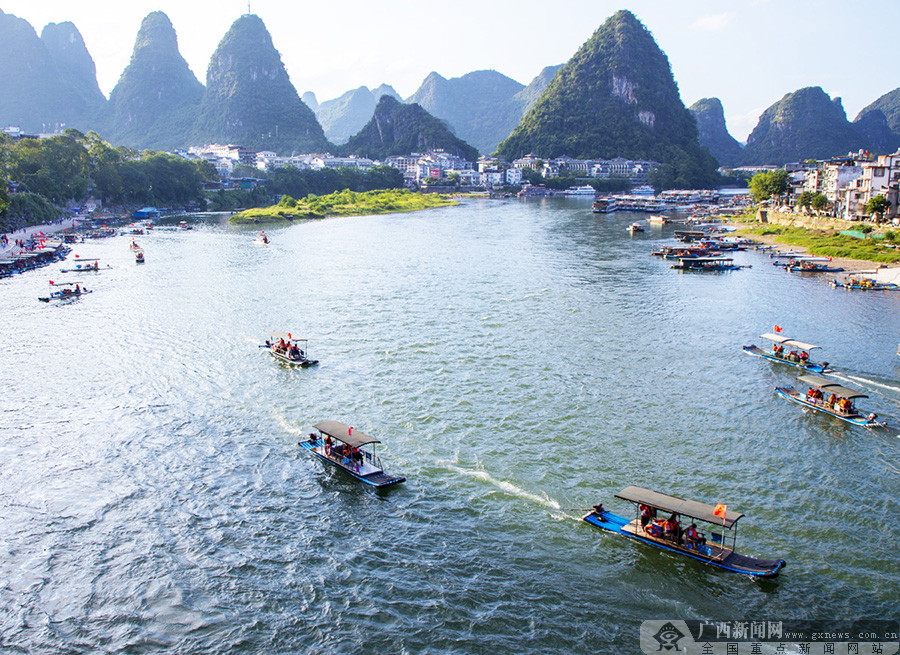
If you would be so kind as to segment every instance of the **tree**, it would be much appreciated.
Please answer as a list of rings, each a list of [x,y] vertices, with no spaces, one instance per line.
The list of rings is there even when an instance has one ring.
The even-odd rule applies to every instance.
[[[814,193],[811,201],[811,205],[813,209],[820,210],[824,210],[828,203],[827,195],[820,193]]]
[[[7,186],[5,180],[0,180],[0,217],[2,217],[10,202],[9,196],[7,192]]]
[[[790,187],[788,173],[783,170],[770,171],[760,172],[754,175],[750,182],[751,193],[757,202],[786,194]]]
[[[866,212],[875,215],[876,219],[876,222],[880,223],[882,221],[883,215],[891,206],[892,203],[882,195],[877,195],[869,200],[866,204]]]

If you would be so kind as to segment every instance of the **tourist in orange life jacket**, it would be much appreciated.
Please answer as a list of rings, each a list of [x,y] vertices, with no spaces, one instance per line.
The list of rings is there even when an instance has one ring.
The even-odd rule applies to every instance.
[[[685,532],[685,542],[689,547],[694,546],[705,541],[699,534],[696,529],[696,524],[692,523],[689,527]]]

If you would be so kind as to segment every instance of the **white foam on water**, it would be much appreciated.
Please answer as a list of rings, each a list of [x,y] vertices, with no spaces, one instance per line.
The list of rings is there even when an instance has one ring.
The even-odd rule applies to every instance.
[[[290,434],[299,435],[305,434],[304,426],[291,421],[281,414],[277,412],[273,412],[273,415],[280,428],[285,432]]]
[[[490,483],[491,484],[504,492],[517,497],[525,499],[540,505],[555,510],[561,510],[560,504],[544,494],[540,495],[529,492],[521,488],[510,482],[493,478],[490,474],[483,470],[479,469],[466,469],[449,463],[445,463],[447,468],[461,474]]]
[[[848,374],[847,376],[836,374],[832,374],[832,376],[844,381],[850,381],[882,388],[900,392],[900,386],[896,385],[884,384],[867,378],[854,376]]]

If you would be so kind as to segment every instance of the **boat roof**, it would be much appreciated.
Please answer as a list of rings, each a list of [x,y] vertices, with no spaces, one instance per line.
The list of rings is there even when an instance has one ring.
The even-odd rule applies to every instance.
[[[718,256],[691,256],[689,257],[682,257],[678,258],[682,261],[703,262],[724,262],[733,261],[733,258]]]
[[[761,335],[761,338],[769,340],[782,345],[787,345],[791,347],[795,347],[801,350],[807,351],[821,347],[819,346],[803,342],[783,336],[779,334],[768,333]]]
[[[615,496],[630,502],[647,505],[660,510],[686,516],[706,522],[731,528],[744,514],[734,511],[726,511],[726,517],[724,521],[721,517],[714,514],[715,507],[709,504],[688,500],[635,486],[629,486]]]
[[[347,425],[337,421],[323,421],[312,426],[319,431],[353,447],[359,447],[371,443],[381,443],[379,440],[354,429]]]
[[[859,398],[868,398],[867,395],[843,386],[838,383],[823,377],[812,375],[804,375],[797,378],[800,381],[810,386],[818,388],[833,394],[838,397],[850,399]]]
[[[291,333],[283,332],[270,332],[270,337],[274,339],[282,339],[286,341],[309,341],[304,338],[292,338]]]

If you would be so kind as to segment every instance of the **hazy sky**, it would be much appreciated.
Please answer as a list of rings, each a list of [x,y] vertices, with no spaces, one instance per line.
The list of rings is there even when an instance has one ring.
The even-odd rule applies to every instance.
[[[821,86],[830,96],[840,96],[851,121],[863,107],[900,84],[895,46],[900,17],[900,0],[635,0],[494,0],[490,2],[435,2],[419,0],[329,0],[324,2],[288,0],[251,0],[251,11],[264,19],[299,94],[312,90],[321,103],[355,87],[390,84],[405,98],[412,94],[431,70],[449,78],[480,69],[494,69],[526,85],[544,66],[566,62],[611,13],[628,8],[649,28],[668,57],[685,104],[714,95],[722,100],[730,133],[743,142],[756,123],[761,112],[785,94],[806,86]],[[177,32],[180,51],[202,83],[209,58],[232,22],[248,9],[246,0],[128,0],[0,0],[0,9],[28,20],[39,33],[47,22],[74,21],[96,63],[100,88],[108,95],[129,60],[141,19],[152,10],[167,12]]]

